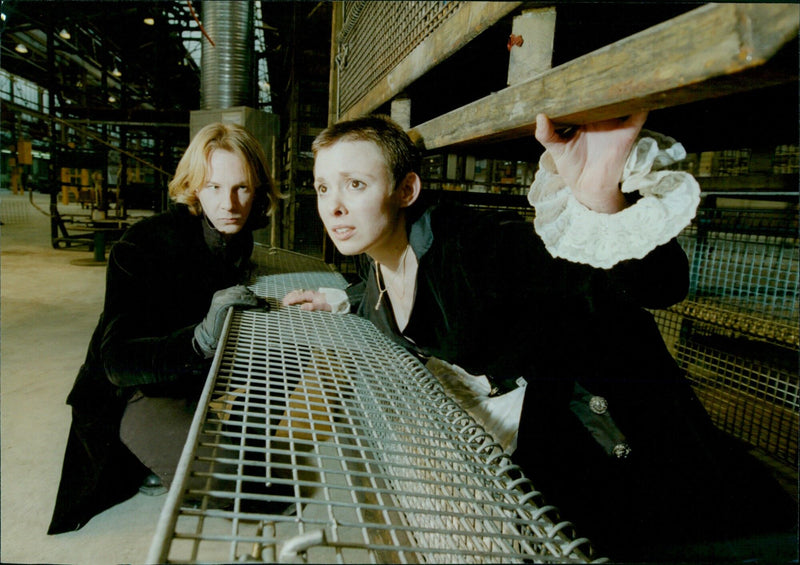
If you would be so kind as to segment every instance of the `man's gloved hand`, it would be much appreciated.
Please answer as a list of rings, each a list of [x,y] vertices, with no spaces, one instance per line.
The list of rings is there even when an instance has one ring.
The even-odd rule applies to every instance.
[[[195,349],[206,358],[212,357],[215,353],[228,309],[232,306],[251,308],[259,305],[258,297],[242,284],[217,291],[213,296],[209,310],[203,321],[195,327],[194,334]]]

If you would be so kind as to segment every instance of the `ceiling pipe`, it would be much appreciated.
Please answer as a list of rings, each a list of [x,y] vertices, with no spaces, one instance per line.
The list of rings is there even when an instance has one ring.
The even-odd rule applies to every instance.
[[[215,109],[223,109],[238,106],[254,106],[254,25],[255,7],[253,2],[244,2],[233,0],[219,0],[203,3],[202,24],[213,43],[206,39],[202,42],[201,84],[201,108],[206,110]]]

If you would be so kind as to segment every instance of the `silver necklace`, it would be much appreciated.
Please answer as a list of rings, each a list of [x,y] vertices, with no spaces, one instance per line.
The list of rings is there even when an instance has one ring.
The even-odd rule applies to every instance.
[[[398,296],[401,300],[405,295],[406,260],[410,245],[407,245],[400,259],[400,268],[401,292],[398,292]],[[382,301],[383,295],[387,292],[388,286],[381,287],[380,263],[376,261],[375,263],[376,281],[377,287],[379,291],[379,296],[375,306],[375,310],[379,309]]]

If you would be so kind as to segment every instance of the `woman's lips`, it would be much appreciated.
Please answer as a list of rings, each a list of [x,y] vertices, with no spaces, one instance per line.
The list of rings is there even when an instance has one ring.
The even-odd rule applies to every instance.
[[[331,228],[330,228],[329,232],[332,238],[342,241],[349,239],[354,233],[356,229],[351,226],[336,226]]]

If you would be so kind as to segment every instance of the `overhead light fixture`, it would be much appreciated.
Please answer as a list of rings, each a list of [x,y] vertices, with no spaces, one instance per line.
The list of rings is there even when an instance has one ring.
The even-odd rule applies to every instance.
[[[109,103],[113,103],[116,102],[116,98],[112,95],[109,95],[108,97],[108,101]]]
[[[155,22],[154,18],[150,17],[147,17],[143,20],[145,24],[151,26],[155,24]]]
[[[28,49],[24,44],[20,43],[18,43],[15,48],[15,50],[19,53],[24,54],[28,53]]]
[[[68,30],[65,28],[59,32],[59,37],[60,37],[65,40],[67,40],[71,39],[71,35]]]
[[[0,13],[0,21],[6,21],[6,14],[4,13]]]
[[[113,70],[112,70],[110,74],[113,76],[118,78],[119,77],[122,75],[121,71],[115,66]]]

